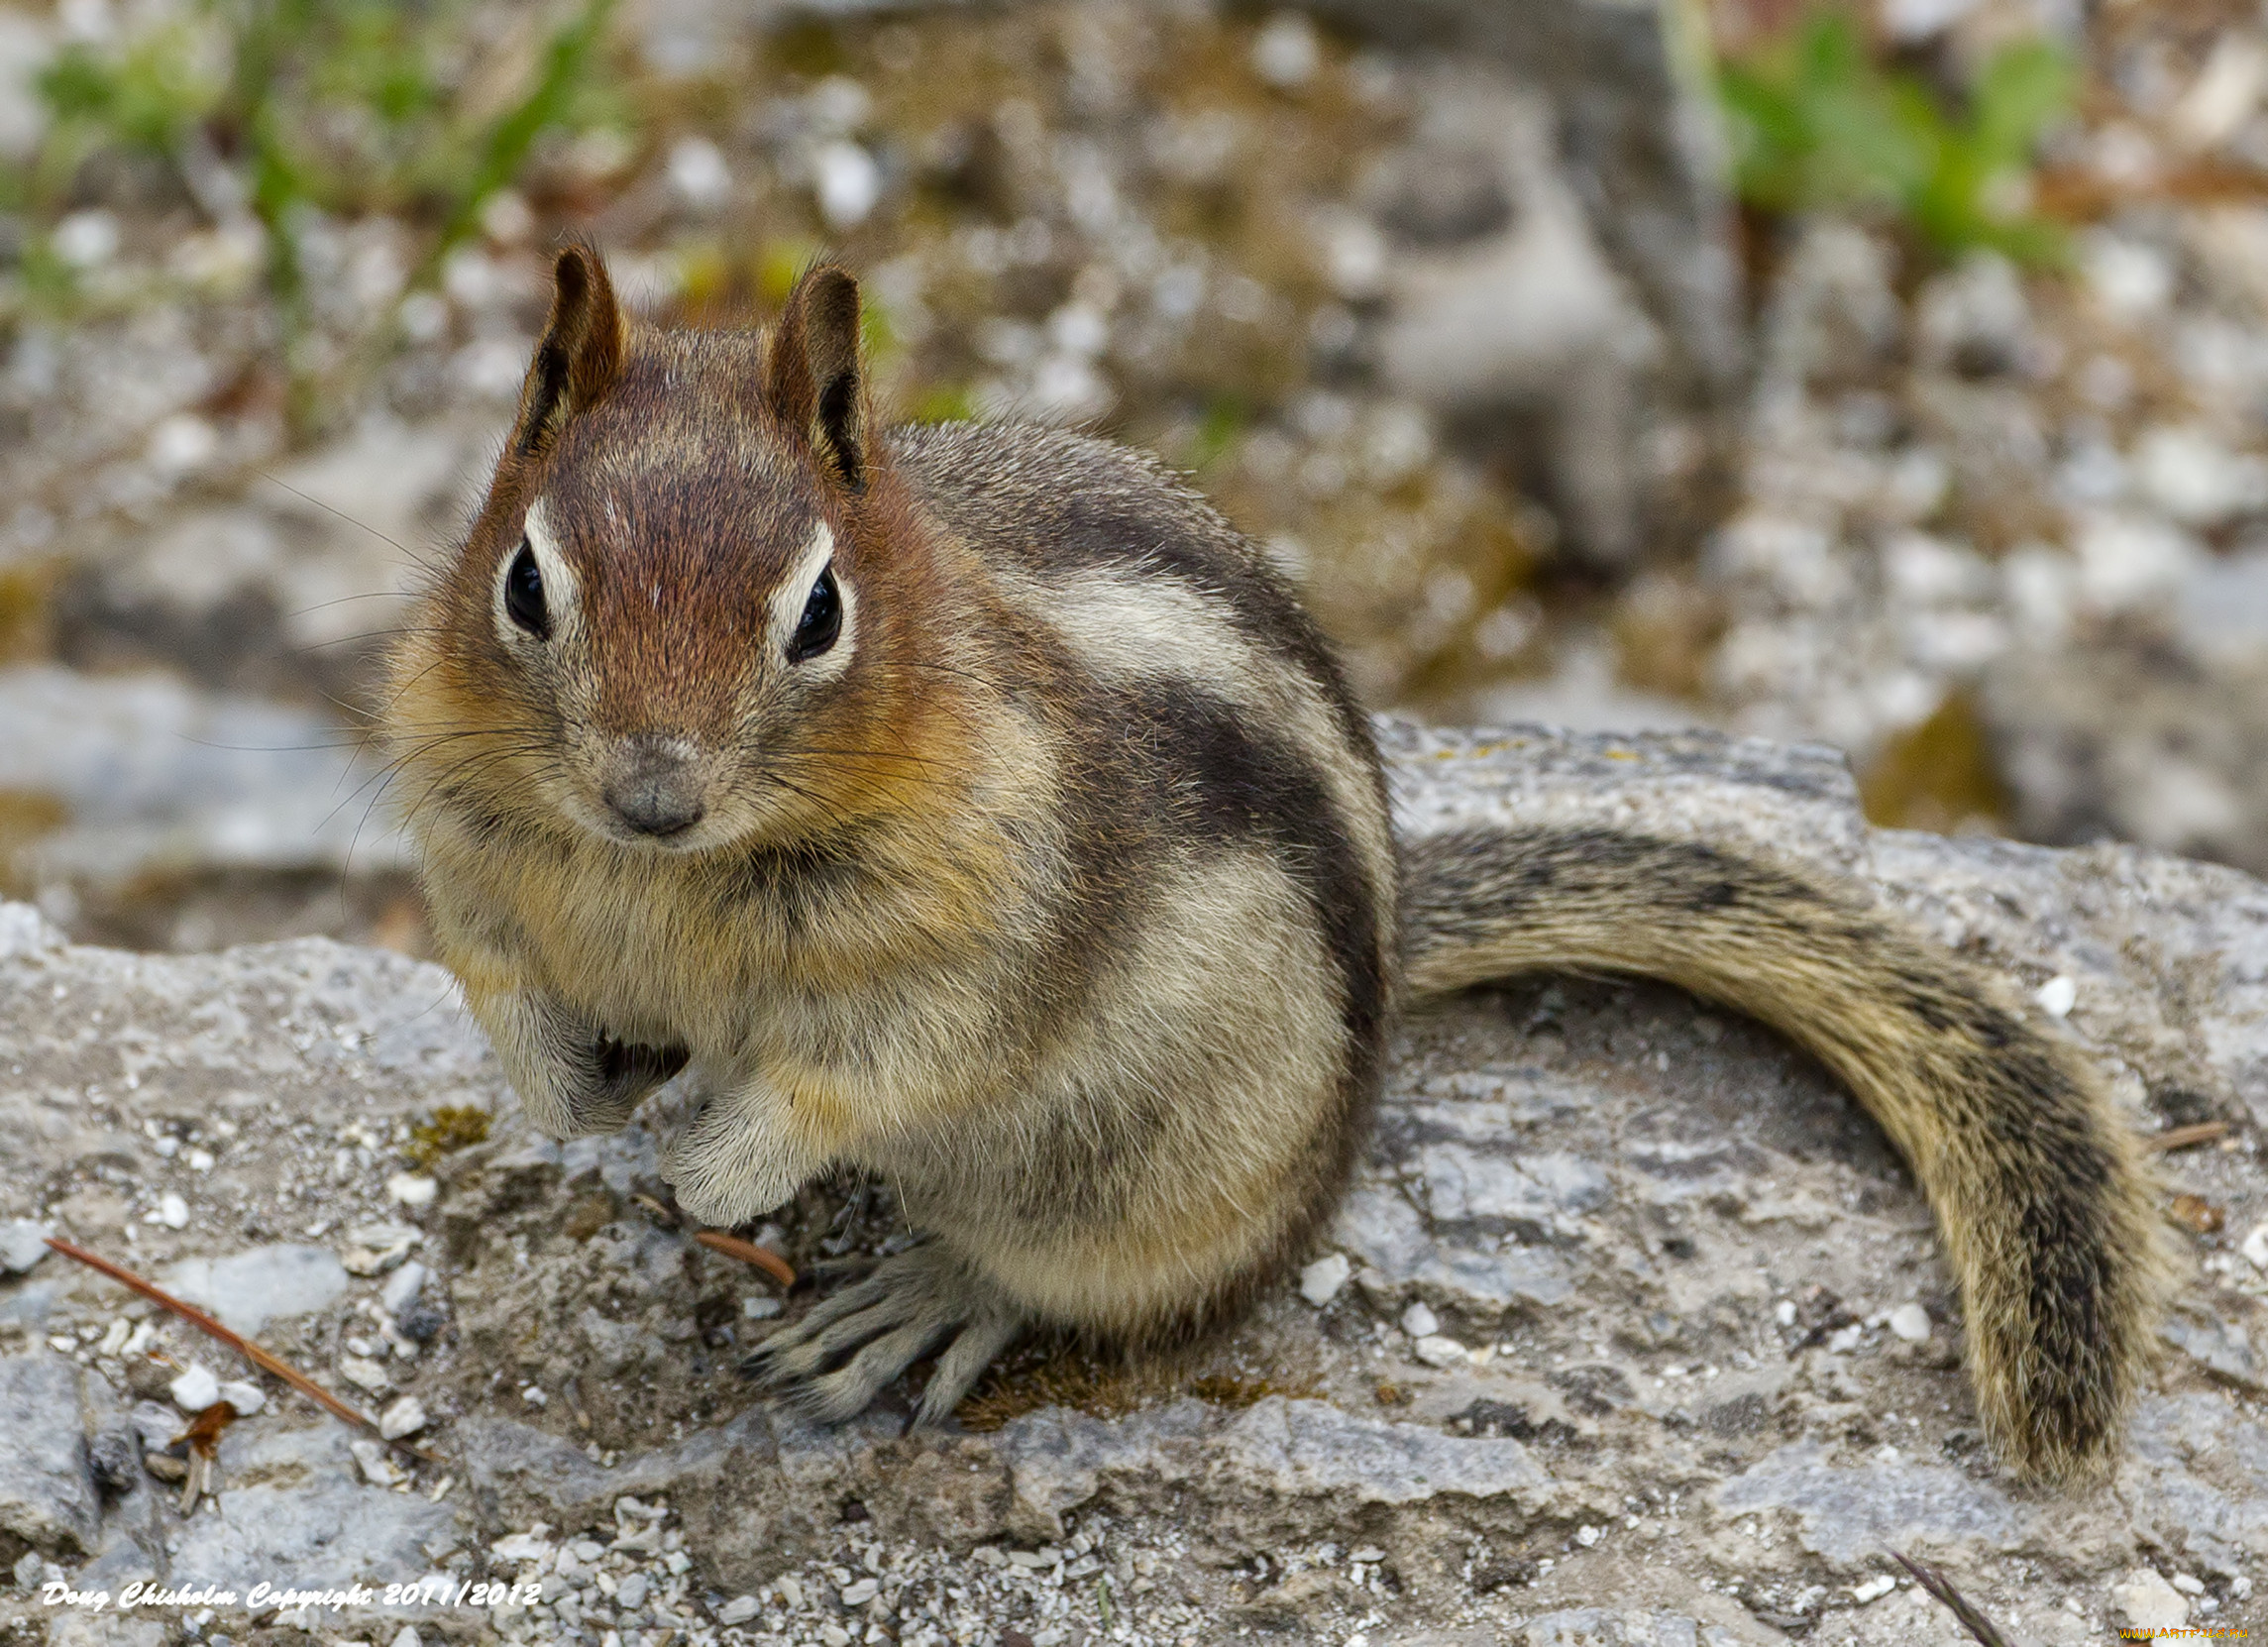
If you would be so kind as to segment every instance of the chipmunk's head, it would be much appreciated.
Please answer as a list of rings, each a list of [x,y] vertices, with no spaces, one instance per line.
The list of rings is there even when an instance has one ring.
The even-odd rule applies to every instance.
[[[871,423],[861,361],[857,284],[841,270],[819,267],[802,278],[770,335],[633,327],[594,253],[572,246],[557,259],[555,300],[486,504],[437,597],[436,682],[408,681],[392,719],[398,748],[476,727],[486,734],[463,753],[437,742],[432,781],[492,816],[538,808],[627,848],[697,853],[750,838],[797,838],[858,815],[915,775],[910,717],[920,697],[918,610],[928,561]]]

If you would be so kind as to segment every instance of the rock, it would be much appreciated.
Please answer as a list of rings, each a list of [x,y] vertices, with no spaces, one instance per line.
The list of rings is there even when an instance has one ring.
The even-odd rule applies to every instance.
[[[386,1367],[373,1359],[349,1354],[341,1357],[339,1363],[340,1374],[353,1384],[374,1395],[384,1394],[392,1385]]]
[[[2217,1377],[2257,1393],[2268,1393],[2268,1380],[2250,1343],[2245,1327],[2215,1318],[2194,1319],[2177,1311],[2161,1323],[2160,1336]]]
[[[1439,1369],[1464,1365],[1469,1359],[1469,1352],[1457,1340],[1441,1334],[1427,1334],[1417,1338],[1412,1346],[1412,1354],[1425,1365]]]
[[[58,641],[63,660],[80,669],[109,671],[158,663],[179,671],[203,687],[319,698],[358,693],[378,635],[400,619],[406,563],[454,530],[469,480],[484,471],[485,428],[445,419],[411,425],[378,415],[367,419],[334,444],[281,467],[235,499],[180,514],[160,529],[132,539],[69,578],[57,598]]]
[[[106,1429],[92,1438],[88,1445],[87,1456],[90,1477],[103,1494],[113,1496],[131,1491],[138,1482],[141,1473],[141,1448],[138,1437],[130,1430]]]
[[[378,1420],[379,1432],[383,1438],[390,1441],[413,1434],[426,1426],[428,1419],[423,1403],[414,1395],[404,1395],[385,1408]]]
[[[384,1272],[403,1263],[412,1247],[423,1240],[423,1232],[411,1225],[385,1222],[359,1226],[346,1233],[346,1249],[341,1256],[341,1263],[352,1275],[369,1276]]]
[[[1415,1338],[1422,1338],[1438,1333],[1439,1323],[1434,1311],[1422,1302],[1414,1302],[1403,1312],[1400,1323],[1404,1332]]]
[[[726,1601],[714,1614],[716,1623],[726,1626],[743,1623],[757,1616],[761,1609],[758,1600],[753,1595],[741,1595]]]
[[[327,1423],[298,1431],[237,1424],[224,1433],[220,1457],[220,1488],[210,1509],[183,1525],[169,1565],[171,1573],[245,1592],[262,1580],[280,1585],[285,1574],[321,1573],[324,1585],[397,1583],[426,1573],[434,1563],[428,1548],[444,1549],[460,1541],[457,1510],[413,1493],[399,1494],[355,1484],[357,1460],[342,1426]]]
[[[220,1399],[220,1386],[214,1374],[200,1364],[193,1364],[170,1382],[169,1388],[170,1398],[183,1412],[194,1415],[207,1409]]]
[[[349,1444],[351,1453],[365,1481],[376,1487],[391,1487],[406,1480],[404,1472],[394,1464],[387,1448],[378,1441],[360,1439]]]
[[[1906,1549],[1921,1541],[1972,1556],[2034,1549],[2044,1530],[2037,1511],[1998,1488],[1944,1466],[1871,1460],[1851,1468],[1833,1461],[1825,1447],[1807,1442],[1784,1447],[1716,1488],[1711,1497],[1719,1509],[1734,1514],[1782,1509],[1795,1515],[1800,1547],[1847,1571],[1879,1559],[1883,1549]]]
[[[337,1257],[326,1249],[296,1244],[275,1244],[248,1249],[218,1260],[191,1259],[170,1269],[164,1284],[179,1297],[210,1309],[227,1327],[254,1337],[270,1320],[285,1319],[325,1309],[345,1292],[349,1276]]]
[[[390,1177],[385,1184],[386,1194],[403,1205],[414,1208],[430,1205],[438,1193],[438,1183],[432,1177],[420,1174],[402,1173]]]
[[[402,841],[385,819],[363,820],[363,809],[339,803],[374,772],[325,715],[238,697],[205,693],[157,675],[88,678],[46,664],[0,668],[0,720],[17,730],[0,744],[0,788],[49,799],[60,824],[17,851],[13,876],[38,886],[62,885],[108,894],[139,877],[202,870],[376,872],[404,864]]]
[[[2212,527],[2268,505],[2268,462],[2247,454],[2236,454],[2202,430],[2193,427],[2161,426],[2147,431],[2136,444],[2133,459],[2135,479],[2147,497],[2172,518],[2191,527]]]
[[[2188,1624],[2190,1603],[2153,1569],[2144,1567],[2136,1569],[2110,1589],[2111,1602],[2129,1626],[2139,1629],[2180,1629]]]
[[[1350,1262],[1342,1254],[1331,1254],[1310,1263],[1302,1269],[1299,1280],[1300,1293],[1309,1303],[1319,1308],[1327,1306],[1334,1300],[1351,1273]]]
[[[1986,671],[1977,703],[2015,805],[2015,827],[2036,840],[2077,843],[2110,835],[2268,872],[2268,630],[2255,641],[2234,649],[2175,650],[2161,643],[2113,639],[2088,649],[2084,663],[2065,649],[2014,652]]]
[[[1890,1311],[1887,1323],[1892,1333],[1900,1339],[1910,1343],[1926,1343],[1931,1336],[1932,1326],[1927,1310],[1918,1303],[1908,1302]]]
[[[218,1386],[218,1398],[227,1402],[240,1417],[254,1416],[264,1409],[267,1403],[266,1392],[258,1385],[246,1380],[222,1381]]]
[[[398,1319],[414,1303],[430,1272],[423,1263],[409,1262],[394,1270],[380,1290],[380,1304],[389,1315]]]
[[[2268,1272],[2268,1221],[2263,1221],[2252,1229],[2243,1240],[2240,1246],[2241,1254],[2258,1269]]]
[[[1712,120],[1708,88],[1680,48],[1674,12],[1652,0],[1629,5],[1598,5],[1579,0],[1507,8],[1486,0],[1311,0],[1310,9],[1383,45],[1438,52],[1454,62],[1486,66],[1513,84],[1550,94],[1553,120],[1565,131],[1564,160],[1574,195],[1599,204],[1594,226],[1623,277],[1641,294],[1651,322],[1673,341],[1674,378],[1692,393],[1714,394],[1730,387],[1743,364],[1739,274],[1731,249],[1721,176],[1706,134]]]
[[[0,1269],[12,1274],[24,1274],[45,1259],[52,1250],[46,1244],[47,1238],[54,1233],[51,1226],[27,1219],[0,1221]]]
[[[1523,408],[1542,409],[1554,496],[1578,551],[1602,566],[1627,562],[1634,554],[1640,487],[1632,459],[1640,397],[1635,380],[1661,353],[1658,335],[1611,267],[1557,158],[1550,105],[1487,76],[1440,73],[1428,88],[1419,146],[1481,158],[1511,202],[1504,228],[1481,239],[1454,247],[1415,247],[1388,263],[1385,283],[1392,308],[1376,343],[1382,380],[1398,394],[1447,417],[1465,418]]]
[[[1521,1647],[1695,1647],[1702,1639],[1695,1621],[1689,1617],[1644,1611],[1612,1612],[1602,1608],[1586,1607],[1547,1613],[1528,1622],[1517,1640]]]
[[[47,1353],[0,1358],[0,1431],[9,1441],[0,1451],[0,1533],[53,1557],[90,1553],[95,1543],[99,1502],[89,1468],[81,1411],[81,1373],[70,1362]]]
[[[2028,1563],[2042,1598],[2096,1607],[2144,1552],[2227,1594],[2268,1556],[2268,1441],[2231,1374],[2252,1267],[2204,1270],[2182,1301],[2191,1357],[2227,1363],[2211,1383],[2178,1364],[2140,1405],[2114,1492],[2056,1497],[2010,1492],[1980,1457],[1961,1372],[1929,1354],[1833,1354],[1804,1338],[1898,1315],[1879,1301],[1923,1298],[1944,1326],[1942,1262],[1913,1182],[1830,1078],[1758,1028],[1660,987],[1581,979],[1515,981],[1414,1013],[1398,1034],[1375,1136],[1334,1243],[1362,1279],[1320,1315],[1281,1289],[1229,1342],[1240,1365],[1321,1376],[1318,1400],[1272,1394],[1243,1409],[1183,1397],[1109,1418],[1042,1408],[988,1434],[902,1434],[902,1410],[823,1432],[752,1403],[706,1331],[740,1326],[740,1281],[627,1209],[667,1123],[562,1151],[533,1142],[442,973],[393,956],[310,942],[173,958],[59,946],[38,923],[1,911],[0,1017],[0,1191],[21,1207],[184,1113],[237,1126],[217,1171],[244,1174],[247,1219],[301,1229],[308,1214],[270,1186],[330,1170],[333,1139],[473,1099],[496,1117],[496,1137],[442,1163],[415,1310],[447,1300],[450,1351],[391,1366],[452,1405],[451,1496],[374,1489],[338,1428],[282,1433],[276,1411],[224,1435],[222,1481],[235,1569],[418,1572],[546,1521],[555,1540],[616,1533],[615,1502],[668,1503],[705,1593],[741,1595],[807,1558],[843,1563],[843,1541],[1031,1547],[1110,1520],[1114,1551],[1172,1531],[1189,1586],[1227,1617],[1226,1569],[1251,1555],[1357,1542],[1387,1552],[1411,1632],[1450,1626],[1511,1640],[1554,1609],[1598,1609],[1630,1641],[1688,1619],[1699,1647],[1770,1639],[1709,1585],[1859,1588],[1896,1546],[1984,1575]],[[1868,829],[1832,755],[1699,734],[1569,738],[1522,728],[1460,733],[1384,725],[1400,824],[1411,835],[1496,819],[1614,824],[1757,845],[1855,880],[2022,988],[2072,979],[2070,1032],[2102,1057],[2122,1102],[2151,1101],[2166,1119],[2244,1114],[2268,1061],[2268,890],[2234,872],[2115,846],[2073,852]],[[1415,1303],[1515,1350],[1434,1369],[1373,1336]],[[2178,1157],[2240,1231],[2268,1218],[2268,1184],[2244,1152]],[[1458,1569],[1472,1548],[1554,1552],[1556,1591],[1466,1589]],[[577,1323],[587,1309],[637,1346],[637,1406],[618,1409]],[[1848,1614],[1863,1643],[1933,1638],[1903,1590]],[[325,1213],[349,1230],[385,1212],[379,1170],[350,1175]],[[148,1559],[186,1579],[223,1534],[208,1511]],[[48,1329],[76,1334],[97,1281],[71,1277],[48,1299]],[[209,1216],[179,1237],[191,1263],[227,1264]],[[69,1399],[71,1446],[92,1427],[92,1393]],[[0,1284],[6,1307],[63,1272]],[[824,1233],[786,1209],[784,1243]],[[616,1215],[596,1228],[566,1210],[586,1200]],[[663,1439],[701,1401],[721,1415]]]

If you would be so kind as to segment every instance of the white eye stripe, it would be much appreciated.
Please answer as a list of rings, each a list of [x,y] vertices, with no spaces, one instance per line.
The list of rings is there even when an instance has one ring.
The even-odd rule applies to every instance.
[[[572,569],[559,548],[557,537],[548,518],[545,500],[539,497],[530,505],[523,524],[523,537],[536,563],[542,582],[545,607],[554,638],[579,607],[579,584]],[[505,593],[517,548],[500,558],[492,594],[492,613],[498,634],[511,644],[526,644],[530,638],[511,620],[505,600]]]
[[[796,562],[777,587],[769,603],[773,647],[784,655],[819,579],[834,561],[835,539],[830,527],[822,520],[816,524]],[[835,584],[841,606],[841,626],[836,642],[828,651],[798,667],[806,673],[826,679],[846,668],[853,649],[857,595],[839,566],[835,571]]]

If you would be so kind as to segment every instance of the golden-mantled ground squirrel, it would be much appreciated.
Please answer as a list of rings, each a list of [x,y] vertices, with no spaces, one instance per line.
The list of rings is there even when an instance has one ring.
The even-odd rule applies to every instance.
[[[1918,937],[1860,894],[1704,843],[1607,831],[1507,827],[1396,846],[1372,736],[1323,638],[1261,553],[1156,462],[1088,438],[1014,426],[877,427],[861,366],[857,285],[833,267],[808,274],[772,333],[662,330],[628,322],[594,254],[571,247],[557,259],[555,302],[484,509],[397,647],[388,710],[440,944],[536,1125],[560,1139],[619,1128],[648,1090],[689,1062],[706,1102],[664,1163],[684,1207],[717,1225],[748,1220],[838,1163],[887,1175],[926,1244],[898,1255],[762,1345],[756,1369],[824,1417],[851,1415],[918,1358],[938,1351],[919,1417],[941,1420],[1002,1349],[1033,1323],[1140,1345],[1230,1318],[1317,1243],[1367,1140],[1390,1023],[1404,1001],[1541,967],[1623,972],[1669,980],[1776,1026],[1839,1073],[1912,1164],[1936,1213],[1966,1298],[1968,1355],[1986,1427],[2014,1470],[2059,1479],[2104,1469],[2144,1363],[2161,1266],[2145,1175],[2090,1065],[1995,978]]]

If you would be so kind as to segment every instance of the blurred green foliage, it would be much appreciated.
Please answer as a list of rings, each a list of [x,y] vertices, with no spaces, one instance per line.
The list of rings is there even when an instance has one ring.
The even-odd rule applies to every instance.
[[[1735,182],[1742,199],[1775,214],[1826,209],[1886,215],[1901,221],[1929,248],[1943,255],[1987,247],[2031,264],[2056,263],[2066,255],[2061,227],[2029,210],[2028,179],[2034,149],[2042,135],[2072,111],[2078,80],[2070,55],[2045,41],[2003,47],[1981,67],[1958,107],[1921,77],[1879,63],[1857,20],[1845,10],[1817,11],[1760,51],[1719,66],[1718,86],[1732,141]]]
[[[40,216],[57,210],[89,159],[106,148],[173,164],[201,203],[213,209],[213,168],[223,168],[268,235],[269,280],[292,325],[303,293],[298,242],[308,213],[394,213],[428,231],[422,275],[477,225],[483,203],[516,178],[544,132],[619,121],[622,105],[604,70],[601,36],[614,0],[568,0],[532,17],[524,37],[483,38],[470,0],[199,0],[190,8],[102,45],[71,44],[49,65],[40,82],[54,119],[42,151],[9,203]]]

